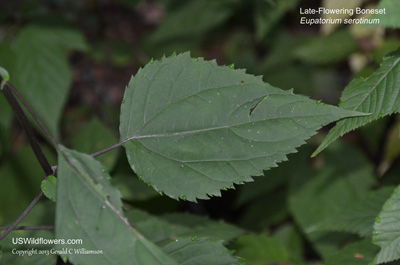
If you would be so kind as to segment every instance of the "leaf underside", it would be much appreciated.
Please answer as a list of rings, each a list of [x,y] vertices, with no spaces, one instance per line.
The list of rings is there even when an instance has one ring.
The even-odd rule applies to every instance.
[[[371,113],[371,115],[363,117],[355,117],[339,121],[334,128],[330,131],[316,151],[312,154],[315,156],[323,150],[330,144],[338,138],[345,134],[362,126],[379,118],[399,111],[400,107],[400,49],[385,58],[380,68],[376,71],[367,79],[358,79],[354,80],[347,86],[343,92],[339,106],[345,109],[367,113]]]
[[[286,155],[292,153],[322,126],[333,121],[361,114],[318,103],[308,98],[275,88],[263,82],[261,78],[246,74],[244,70],[235,70],[225,66],[218,66],[215,61],[206,61],[201,58],[192,59],[188,52],[150,63],[138,72],[126,89],[121,110],[120,134],[131,166],[138,176],[158,191],[164,193],[173,198],[194,201],[198,198],[205,199],[214,195],[220,196],[220,189],[233,188],[233,184],[252,181],[252,176],[260,175],[261,170],[276,166],[279,162],[287,160]]]

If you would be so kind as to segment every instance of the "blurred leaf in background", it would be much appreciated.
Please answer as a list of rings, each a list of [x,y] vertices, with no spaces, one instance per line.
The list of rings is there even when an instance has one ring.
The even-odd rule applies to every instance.
[[[32,200],[40,189],[41,182],[44,178],[44,174],[31,149],[30,146],[24,146],[17,151],[12,157],[3,163],[0,169],[0,178],[2,182],[0,186],[0,223],[4,224],[5,219],[6,219],[18,212],[22,212],[25,208]],[[44,152],[50,163],[55,164],[54,154],[48,149],[44,147]]]
[[[66,102],[72,80],[72,74],[68,63],[67,50],[77,50],[84,51],[87,47],[82,35],[79,31],[67,30],[56,28],[47,28],[32,26],[23,29],[19,32],[13,44],[15,59],[14,64],[10,73],[13,77],[13,83],[18,89],[24,98],[26,98],[33,109],[46,127],[55,138],[59,139],[59,123],[62,111]]]
[[[313,174],[301,175],[292,180],[289,191],[289,208],[294,218],[305,233],[307,237],[312,243],[315,250],[323,257],[327,257],[333,254],[342,244],[351,239],[347,234],[330,234],[323,232],[315,231],[315,226],[332,218],[351,203],[364,197],[375,183],[372,166],[363,154],[359,151],[341,143],[337,144],[322,154],[323,170],[318,171]]]
[[[292,11],[298,4],[301,0],[254,0],[254,18],[256,30],[255,34],[258,40],[263,40],[272,29],[274,28],[287,12]]]
[[[289,261],[289,250],[284,247],[279,241],[279,239],[272,237],[267,234],[260,234],[258,235],[245,235],[238,237],[235,243],[236,244],[237,254],[245,259],[249,264],[258,265],[272,265],[278,263],[285,263]]]
[[[82,152],[91,154],[104,149],[113,145],[117,143],[117,139],[113,132],[97,118],[94,118],[89,121],[73,136],[72,141],[72,146],[74,149]],[[108,152],[97,157],[97,158],[105,167],[106,171],[111,171],[115,165],[118,154],[118,150],[113,150]]]
[[[377,8],[383,9],[384,7],[386,10],[386,14],[377,14],[372,17],[373,18],[379,18],[380,20],[380,25],[391,28],[400,28],[400,20],[398,19],[398,15],[400,12],[400,2],[396,0],[381,0]]]

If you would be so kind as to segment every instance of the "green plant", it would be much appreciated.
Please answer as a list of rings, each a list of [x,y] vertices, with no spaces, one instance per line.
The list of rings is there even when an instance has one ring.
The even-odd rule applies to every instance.
[[[398,120],[388,117],[399,110],[400,49],[385,56],[380,67],[367,78],[355,78],[344,90],[338,107],[275,87],[233,65],[225,66],[185,53],[176,53],[158,60],[151,59],[129,82],[120,105],[119,140],[99,118],[92,119],[64,144],[58,125],[72,79],[67,54],[72,51],[87,52],[89,48],[80,32],[67,28],[51,28],[40,26],[26,26],[11,43],[0,44],[0,63],[12,73],[0,68],[1,90],[8,104],[1,102],[0,139],[7,138],[13,111],[23,128],[40,165],[30,165],[34,155],[25,152],[25,148],[1,164],[0,221],[14,224],[2,228],[0,260],[8,264],[108,264],[311,264],[317,259],[328,265],[398,263],[398,196],[397,163],[399,155]],[[282,33],[271,48],[278,52],[258,67],[273,72],[276,66],[286,69],[300,60],[313,69],[341,61],[358,49],[349,30],[341,29],[328,36],[293,41],[292,37]],[[186,5],[170,0],[167,8],[178,7],[149,40],[155,44],[179,40],[185,45],[184,39],[191,33],[200,35],[227,21],[239,5],[239,1],[194,1]],[[235,225],[192,214],[178,212],[179,205],[207,207],[205,200],[221,196],[236,196],[230,206],[235,213],[230,219]],[[254,1],[254,7],[258,7],[256,38],[262,41],[272,30],[270,22],[276,23],[297,1],[288,1],[264,22],[259,10],[273,6],[274,1]],[[314,153],[305,141],[330,122],[337,122]],[[365,150],[344,141],[333,142],[348,132],[356,129],[366,136]],[[60,241],[54,244],[16,244],[13,240],[21,237],[39,239],[82,240],[73,246]],[[168,28],[193,19],[202,21],[193,30],[185,26],[169,33]],[[219,15],[212,20],[189,13],[208,8]],[[324,46],[330,43],[340,43],[343,38],[347,42],[340,47],[333,45],[328,55]],[[25,191],[19,190],[17,176],[24,176]],[[378,54],[399,46],[399,42],[394,40]],[[27,256],[32,245],[43,254]],[[12,192],[18,201],[4,204]],[[7,153],[7,146],[0,146],[2,159]],[[41,183],[41,190],[36,196],[31,187],[39,188]],[[26,209],[15,218],[15,209]],[[51,200],[39,203],[43,194]],[[119,147],[125,147],[125,154],[118,153]],[[233,55],[238,47],[231,43]],[[326,68],[317,73],[321,79]]]

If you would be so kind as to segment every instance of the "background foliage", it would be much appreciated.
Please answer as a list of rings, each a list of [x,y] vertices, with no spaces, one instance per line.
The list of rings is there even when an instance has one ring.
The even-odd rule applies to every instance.
[[[66,218],[55,219],[55,204],[44,197],[22,223],[28,225],[57,225],[70,229],[56,232],[56,237],[85,236],[85,242],[93,241],[113,254],[122,245],[138,249],[138,264],[294,264],[317,264],[342,265],[383,263],[397,264],[400,257],[398,241],[399,224],[393,220],[398,220],[400,146],[398,110],[399,94],[399,52],[386,56],[400,47],[399,19],[396,13],[382,17],[382,27],[346,26],[300,26],[298,7],[386,7],[391,10],[399,10],[399,2],[394,0],[311,1],[305,0],[266,1],[262,0],[200,0],[136,1],[120,0],[88,1],[59,0],[37,1],[22,0],[3,3],[0,13],[0,64],[10,72],[11,80],[56,138],[65,145],[58,153],[60,169],[72,182],[69,189],[80,189],[80,183],[101,183],[98,192],[80,191],[92,203],[93,209],[79,208],[79,197],[64,213]],[[190,51],[192,57],[216,58],[218,64],[247,69],[248,74],[263,75],[263,80],[274,86],[348,109],[372,113],[369,117],[355,118],[340,122],[324,141],[326,150],[314,158],[310,158],[331,128],[327,126],[296,153],[288,156],[289,161],[253,176],[255,181],[244,185],[237,184],[221,192],[222,197],[214,197],[194,203],[162,196],[133,173],[121,148],[96,158],[104,165],[104,171],[98,171],[98,162],[83,153],[91,153],[117,143],[120,110],[124,89],[140,67],[163,56]],[[9,226],[40,190],[43,175],[22,131],[5,99],[0,96],[0,225]],[[12,237],[27,236],[54,238],[52,231],[15,231],[1,243],[0,261],[7,264],[56,264],[57,256],[18,257],[10,254]],[[99,230],[115,217],[120,218],[114,233],[120,235],[112,246],[100,240],[111,230]],[[56,164],[57,153],[43,135],[37,130],[45,154],[52,164]],[[74,264],[97,262],[82,260],[82,255],[68,258]],[[132,233],[121,216],[122,208],[126,217],[137,231]],[[70,190],[65,189],[57,191],[56,200],[61,201]],[[358,102],[372,86],[374,91],[363,102]],[[357,128],[359,129],[333,142],[339,135]],[[107,198],[112,202],[104,208],[100,198]],[[115,257],[108,257],[108,264],[114,264]],[[83,219],[73,217],[77,212]],[[94,220],[100,222],[99,226],[93,225]]]

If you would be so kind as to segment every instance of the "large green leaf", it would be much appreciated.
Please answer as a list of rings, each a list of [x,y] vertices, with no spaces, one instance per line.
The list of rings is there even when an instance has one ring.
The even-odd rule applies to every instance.
[[[83,239],[83,245],[76,245],[76,249],[84,248],[88,250],[95,250],[102,251],[102,255],[91,255],[67,254],[70,261],[76,264],[84,264],[88,265],[97,264],[117,264],[154,265],[158,264],[173,265],[177,264],[157,247],[146,239],[133,228],[122,214],[122,205],[119,192],[110,186],[108,173],[103,172],[101,164],[93,158],[87,155],[72,151],[60,146],[59,151],[59,163],[57,187],[56,225],[55,232],[56,238],[65,239]],[[60,249],[71,245],[57,245]]]
[[[386,10],[386,14],[382,14],[374,15],[373,18],[377,18],[380,19],[380,25],[387,27],[394,28],[400,28],[400,20],[398,15],[400,12],[400,2],[396,0],[382,0],[378,6],[377,8]]]
[[[359,111],[372,114],[370,116],[350,118],[338,122],[334,128],[330,131],[322,143],[314,153],[313,156],[317,155],[331,143],[344,134],[381,117],[397,112],[400,108],[400,50],[397,51],[385,57],[383,62],[380,68],[372,74],[369,78],[365,79],[360,78],[352,81],[344,90],[341,99],[340,107],[345,109]]]
[[[213,195],[220,195],[220,189],[227,189],[235,183],[252,181],[251,176],[259,175],[262,170],[276,166],[280,162],[286,160],[286,155],[292,153],[319,129],[323,125],[339,119],[360,114],[348,111],[314,101],[308,98],[275,88],[263,82],[261,78],[247,74],[242,70],[234,70],[233,67],[219,66],[213,61],[206,61],[201,58],[193,59],[186,53],[149,63],[145,68],[140,70],[127,87],[121,109],[121,122],[120,126],[121,140],[124,144],[130,164],[138,176],[158,191],[162,191],[171,197],[194,201],[198,198],[205,199]]]
[[[61,113],[67,98],[69,88],[72,80],[71,71],[68,64],[68,59],[65,52],[61,47],[79,49],[84,49],[78,40],[77,34],[69,31],[31,26],[25,28],[17,35],[14,46],[16,53],[16,72],[11,72],[12,82],[28,102],[50,132],[54,136],[58,139],[58,123],[60,119]]]
[[[379,190],[370,192],[366,197],[352,202],[349,206],[344,208],[327,222],[315,228],[318,229],[333,231],[340,231],[354,233],[358,234],[362,237],[371,237],[376,216],[379,214],[385,201],[389,198],[393,190],[390,186]]]
[[[384,263],[400,259],[400,222],[399,224],[400,216],[400,186],[395,189],[392,195],[385,203],[382,210],[376,219],[374,227],[373,238],[373,242],[381,247],[381,249],[376,258],[376,264]]]

